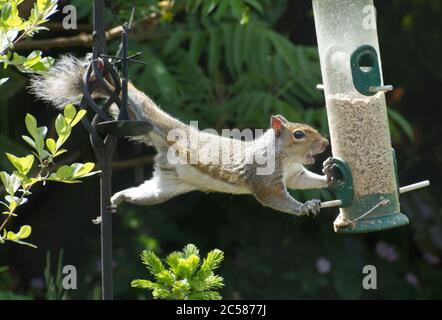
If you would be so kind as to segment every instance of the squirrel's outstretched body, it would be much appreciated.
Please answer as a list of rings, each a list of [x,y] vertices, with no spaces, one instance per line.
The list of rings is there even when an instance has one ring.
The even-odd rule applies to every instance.
[[[318,175],[307,170],[303,165],[315,163],[313,156],[324,151],[329,143],[316,130],[305,124],[292,123],[279,115],[271,116],[271,128],[255,140],[247,141],[225,137],[201,131],[178,120],[163,111],[145,94],[129,83],[129,116],[134,119],[149,121],[153,126],[153,130],[144,136],[136,138],[154,146],[158,153],[155,158],[155,163],[153,177],[137,187],[130,188],[116,193],[111,200],[113,204],[117,205],[123,202],[128,202],[143,205],[150,205],[162,203],[178,195],[192,191],[217,192],[236,194],[252,194],[264,205],[279,211],[300,215],[319,212],[320,200],[311,200],[303,204],[294,199],[288,192],[286,188],[297,189],[324,188],[330,184],[329,162],[324,163],[324,171],[327,175]],[[69,103],[79,103],[82,97],[81,80],[88,62],[69,55],[63,57],[46,73],[32,78],[30,88],[40,99],[50,102],[58,108],[62,108]],[[257,158],[268,162],[258,164]]]

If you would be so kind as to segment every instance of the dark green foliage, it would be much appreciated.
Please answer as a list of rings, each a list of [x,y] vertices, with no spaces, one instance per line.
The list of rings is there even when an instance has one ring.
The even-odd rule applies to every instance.
[[[62,285],[62,281],[63,273],[62,275],[63,263],[63,249],[59,253],[58,258],[57,265],[55,273],[51,272],[51,255],[49,251],[47,252],[46,261],[46,265],[44,273],[45,282],[46,290],[46,300],[67,300],[67,291],[65,291]]]
[[[284,299],[330,298],[393,299],[442,298],[442,265],[433,257],[442,257],[441,193],[442,189],[442,132],[438,115],[442,70],[440,66],[442,9],[441,0],[374,0],[378,10],[378,28],[385,83],[394,85],[395,91],[387,95],[393,145],[396,151],[401,185],[430,178],[432,187],[400,197],[402,210],[410,219],[410,225],[399,229],[366,235],[336,235],[331,228],[337,210],[323,210],[317,219],[294,219],[262,207],[253,197],[195,193],[180,196],[162,205],[148,207],[122,206],[114,216],[115,297],[121,299],[146,299],[146,291],[130,288],[129,281],[146,273],[136,253],[149,249],[161,257],[187,243],[196,243],[201,251],[207,252],[212,248],[220,248],[225,254],[222,270],[225,286],[219,291],[225,299],[251,298]],[[200,127],[225,128],[268,127],[268,114],[278,111],[291,120],[312,123],[324,134],[328,133],[322,93],[314,88],[321,81],[310,1],[258,1],[262,10],[242,1],[245,14],[234,13],[230,1],[204,1],[177,0],[175,9],[161,9],[154,0],[137,0],[136,20],[153,12],[160,12],[163,18],[156,27],[139,38],[131,35],[130,52],[143,51],[147,66],[131,64],[130,79],[155,99],[167,111],[183,120],[200,120]],[[17,294],[27,293],[30,277],[43,274],[46,250],[56,252],[64,246],[66,258],[80,269],[78,288],[69,297],[83,299],[100,298],[99,251],[99,230],[89,222],[99,210],[98,183],[95,179],[74,190],[48,186],[45,193],[35,192],[33,201],[23,208],[24,219],[33,219],[34,237],[40,249],[31,250],[17,246],[2,246],[0,265],[9,265],[16,271],[7,273],[12,281],[3,281],[6,273],[0,273],[1,296],[11,296],[12,283],[20,283],[13,291]],[[10,77],[1,88],[0,149],[23,156],[10,145],[18,145],[24,116],[28,111],[51,120],[56,112],[35,103],[33,98],[21,91],[25,83],[23,76],[14,77],[2,72],[0,78]],[[141,182],[140,168],[113,172],[113,190],[117,191]],[[68,150],[80,150],[83,162],[94,160],[85,132],[76,129]],[[369,263],[378,268],[378,290],[368,291],[362,289],[362,267]],[[118,161],[152,154],[146,146],[134,153],[129,144],[121,140]],[[90,0],[75,0],[75,5],[83,23],[90,23]],[[376,249],[381,242],[394,247],[397,257],[391,261],[380,256]],[[131,1],[117,0],[117,12],[122,17],[128,17]],[[318,191],[294,191],[294,195],[301,201],[318,196]],[[322,274],[316,265],[322,257],[331,264]],[[109,28],[116,24],[108,10],[106,20]],[[143,177],[149,178],[152,168],[146,164]],[[65,32],[52,32],[50,36],[71,36]],[[56,57],[63,49],[43,53]],[[74,49],[80,57],[90,49]],[[313,170],[320,173],[320,158]],[[113,53],[119,44],[110,43]],[[418,284],[412,281],[412,274],[418,279]],[[4,157],[3,167],[9,163]]]

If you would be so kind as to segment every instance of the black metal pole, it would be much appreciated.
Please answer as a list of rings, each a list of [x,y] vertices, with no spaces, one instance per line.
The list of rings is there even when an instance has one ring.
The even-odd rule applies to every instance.
[[[109,212],[111,192],[111,181],[112,173],[110,159],[102,159],[99,162],[100,168],[102,172],[100,184],[101,200],[101,256],[102,278],[102,296],[103,300],[113,300],[113,272],[112,243],[112,217],[111,212]]]
[[[105,10],[104,0],[94,0],[93,7],[93,29],[94,27],[93,36],[93,58],[96,59],[102,54],[106,54],[106,37],[104,29],[104,8]]]
[[[122,50],[121,54],[123,58],[121,64],[122,62],[122,79],[121,77],[122,85],[121,91],[122,95],[122,103],[120,111],[119,119],[128,119],[127,107],[128,93],[128,62],[127,58],[128,54],[128,26],[126,22],[123,26],[122,39]]]
[[[141,136],[152,130],[152,126],[148,121],[129,120],[127,109],[128,101],[128,62],[133,60],[128,55],[127,45],[129,26],[128,22],[123,25],[122,46],[122,55],[120,59],[122,63],[122,77],[119,76],[113,65],[109,62],[107,54],[106,37],[104,29],[104,18],[105,0],[94,0],[93,5],[94,16],[93,21],[94,26],[93,37],[93,58],[86,71],[82,80],[83,98],[81,103],[82,107],[91,109],[95,114],[91,122],[88,117],[83,118],[82,122],[90,134],[90,140],[101,171],[100,182],[100,195],[101,249],[102,295],[103,300],[113,300],[113,270],[112,247],[112,210],[110,201],[111,195],[111,181],[112,175],[111,162],[119,136]],[[93,97],[92,92],[98,89],[102,90],[110,96],[105,103],[97,104]],[[111,104],[117,105],[120,110],[119,120],[114,120],[106,113]],[[135,8],[133,7],[130,21],[132,19]],[[109,86],[108,80],[114,85]]]
[[[112,243],[112,218],[110,210],[111,184],[111,175],[112,177],[111,163],[113,151],[117,140],[109,136],[104,141],[104,152],[96,152],[101,172],[102,171],[100,183],[100,193],[101,201],[100,205],[101,227],[101,260],[102,282],[102,296],[103,300],[113,300],[113,272]],[[98,59],[101,55],[106,54],[106,38],[104,30],[104,0],[94,0],[94,31],[93,36],[94,40],[93,53],[93,60]]]

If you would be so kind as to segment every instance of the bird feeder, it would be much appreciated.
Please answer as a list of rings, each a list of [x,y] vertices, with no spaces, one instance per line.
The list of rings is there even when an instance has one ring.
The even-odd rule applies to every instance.
[[[409,223],[408,218],[400,212],[399,194],[429,185],[426,181],[399,189],[395,155],[391,143],[385,97],[385,92],[392,90],[392,86],[384,85],[377,32],[375,11],[372,0],[313,0],[313,5],[323,83],[317,87],[324,90],[333,157],[332,162],[333,190],[339,200],[322,203],[322,207],[340,206],[340,213],[334,223],[335,231],[342,233],[356,233],[376,231],[398,227]]]

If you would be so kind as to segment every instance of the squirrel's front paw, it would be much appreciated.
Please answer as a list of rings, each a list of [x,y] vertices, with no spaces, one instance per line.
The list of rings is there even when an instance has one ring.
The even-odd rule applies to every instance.
[[[125,191],[121,191],[119,192],[118,192],[111,197],[111,205],[116,206],[117,206],[122,203],[126,201],[126,196],[124,192]]]
[[[303,215],[307,215],[311,214],[314,216],[315,216],[319,213],[320,209],[321,201],[317,199],[313,199],[315,200],[310,200],[305,202],[301,207],[301,211]]]
[[[333,182],[332,171],[332,165],[333,167],[332,160],[334,158],[330,157],[323,162],[323,167],[322,171],[326,177],[326,181],[328,186],[331,186]]]

